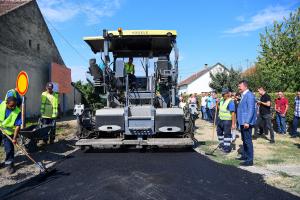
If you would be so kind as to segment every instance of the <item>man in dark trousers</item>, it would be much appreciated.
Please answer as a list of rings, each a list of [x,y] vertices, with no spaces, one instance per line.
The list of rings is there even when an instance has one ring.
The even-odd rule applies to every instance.
[[[229,90],[225,87],[222,91],[222,97],[218,105],[219,114],[218,117],[219,117],[217,125],[217,131],[218,139],[222,148],[223,153],[230,153],[231,151],[231,146],[232,136],[231,131],[235,128],[236,124],[235,119],[235,107],[234,102],[231,98]]]
[[[259,112],[256,123],[255,130],[255,135],[259,135],[259,127],[262,122],[263,126],[266,130],[266,132],[270,131],[270,143],[275,143],[274,137],[274,133],[272,124],[271,103],[271,97],[268,95],[263,87],[259,87],[258,89],[258,93],[259,93],[261,97],[259,101],[257,101],[257,103],[259,106]]]
[[[241,100],[238,107],[237,113],[237,117],[238,123],[240,127],[242,140],[243,142],[243,149],[242,156],[237,160],[242,160],[244,161],[240,163],[242,166],[252,166],[253,164],[253,157],[254,151],[253,153],[252,133],[252,129],[255,124],[256,118],[256,111],[255,106],[256,102],[255,97],[252,92],[249,91],[248,86],[248,81],[244,80],[238,83],[239,90],[242,95]]]
[[[5,161],[5,165],[8,173],[11,174],[15,172],[14,163],[14,146],[17,142],[16,140],[20,130],[20,126],[22,125],[21,115],[21,111],[17,106],[17,99],[13,96],[7,96],[6,100],[0,103],[0,128],[4,131],[6,135],[4,135],[0,130],[0,141],[2,140],[3,142],[6,155]],[[11,137],[11,140],[8,138],[7,137]]]

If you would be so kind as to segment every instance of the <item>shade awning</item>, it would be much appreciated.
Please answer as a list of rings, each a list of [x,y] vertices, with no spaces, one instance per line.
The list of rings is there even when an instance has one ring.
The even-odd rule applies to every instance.
[[[165,30],[165,31],[154,30],[150,31],[137,31],[133,30],[131,31],[124,31],[120,33],[116,31],[112,31],[108,32],[110,40],[109,48],[109,52],[112,52],[115,57],[154,57],[165,56],[170,54],[172,50],[172,43],[176,38],[176,31]],[[104,43],[104,38],[100,36],[96,37],[85,37],[84,40],[91,48],[94,53],[101,52],[103,51]]]

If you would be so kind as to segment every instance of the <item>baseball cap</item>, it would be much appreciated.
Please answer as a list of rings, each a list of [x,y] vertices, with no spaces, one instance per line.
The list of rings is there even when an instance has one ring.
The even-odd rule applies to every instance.
[[[222,94],[226,94],[230,92],[228,88],[223,88],[222,90]]]
[[[46,88],[52,88],[53,90],[53,83],[52,82],[48,82],[46,86]]]

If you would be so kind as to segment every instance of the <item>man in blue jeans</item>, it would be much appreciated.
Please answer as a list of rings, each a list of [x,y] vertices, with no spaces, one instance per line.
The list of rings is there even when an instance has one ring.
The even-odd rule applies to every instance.
[[[288,103],[288,99],[284,97],[284,95],[282,91],[279,91],[278,93],[278,97],[275,101],[276,119],[277,125],[277,129],[279,134],[286,134],[286,114],[289,107]]]
[[[14,144],[16,144],[16,139],[19,133],[21,124],[22,124],[21,116],[21,112],[19,108],[17,106],[17,99],[13,96],[8,96],[5,101],[1,102],[0,105],[0,125],[1,129],[5,131],[5,136],[0,130],[0,141],[3,141],[5,152],[6,153],[5,164],[8,173],[11,174],[15,172],[14,165]],[[11,137],[11,140],[8,138],[7,137]]]
[[[255,107],[256,101],[255,97],[252,92],[249,91],[248,87],[248,83],[245,79],[239,83],[239,90],[242,95],[237,111],[237,117],[238,123],[240,127],[242,140],[243,142],[243,152],[241,157],[236,159],[243,161],[240,165],[245,166],[252,166],[253,164],[253,160],[254,156],[252,138],[252,129],[255,124],[256,120],[256,111]]]
[[[300,118],[300,89],[297,93],[297,97],[296,95],[294,105],[295,106],[294,115],[293,122],[292,126],[291,137],[294,138],[298,136],[297,129]]]
[[[202,93],[201,104],[202,119],[205,120],[209,119],[208,118],[206,108],[207,102],[207,98],[206,93]]]

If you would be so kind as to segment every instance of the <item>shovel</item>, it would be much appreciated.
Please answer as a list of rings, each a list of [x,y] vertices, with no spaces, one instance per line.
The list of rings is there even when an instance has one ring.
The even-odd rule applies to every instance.
[[[14,145],[21,150],[25,156],[27,156],[35,165],[35,166],[39,168],[41,173],[47,173],[49,172],[43,164],[42,162],[36,162],[29,154],[26,150],[17,143]],[[10,136],[6,134],[4,130],[0,128],[0,130],[2,133],[3,134],[13,143],[13,141]]]

